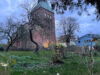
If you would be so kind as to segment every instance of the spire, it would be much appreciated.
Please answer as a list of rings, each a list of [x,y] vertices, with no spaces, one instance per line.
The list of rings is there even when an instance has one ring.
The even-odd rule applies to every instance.
[[[43,1],[46,2],[48,0],[38,0],[38,3]]]

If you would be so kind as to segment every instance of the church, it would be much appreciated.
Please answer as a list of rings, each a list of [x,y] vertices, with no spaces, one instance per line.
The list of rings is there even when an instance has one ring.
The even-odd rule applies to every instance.
[[[54,13],[52,9],[49,5],[47,1],[48,0],[38,0],[37,5],[33,8],[31,13],[34,14],[31,16],[36,18],[39,17],[39,23],[41,23],[43,28],[40,27],[42,26],[35,25],[36,30],[34,31],[33,31],[32,35],[34,40],[38,43],[39,46],[44,47],[48,47],[48,44],[51,43],[56,43],[55,27],[55,20]],[[29,34],[28,34],[27,34],[24,39],[17,41],[14,45],[14,47],[16,47],[20,49],[33,49],[34,47],[34,45],[30,40]],[[26,29],[27,31],[29,27],[28,24],[25,24],[24,26]],[[28,33],[28,31],[26,32]]]

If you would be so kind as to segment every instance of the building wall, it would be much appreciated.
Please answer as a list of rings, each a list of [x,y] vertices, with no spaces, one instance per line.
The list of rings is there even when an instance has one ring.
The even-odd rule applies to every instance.
[[[81,47],[84,46],[92,46],[90,45],[94,46],[95,44],[95,40],[94,43],[93,41],[91,45],[91,40],[94,38],[90,35],[86,35],[80,38],[75,42],[77,46]]]
[[[40,8],[32,12],[34,18],[34,14],[38,15],[42,18],[40,18],[40,22],[43,22],[44,25],[49,25],[50,27],[50,29],[44,29],[38,27],[40,26],[36,25],[37,28],[38,26],[37,30],[33,31],[33,39],[41,46],[42,46],[46,43],[51,42],[56,43],[55,28],[55,22],[54,13],[49,11],[45,9],[40,7]],[[25,35],[25,39],[22,40],[15,43],[14,46],[18,48],[29,49],[30,48],[31,49],[35,48],[35,46],[30,40],[28,29],[29,29],[29,25],[27,24],[25,24],[25,28],[26,28],[28,33],[26,37]],[[51,24],[46,23],[48,22],[45,23],[46,20],[43,20],[47,17],[49,17],[51,20]]]
[[[44,18],[49,17],[51,19],[51,24],[48,24],[48,23],[44,23],[45,25],[49,25],[50,26],[50,30],[46,29],[43,31],[42,29],[41,32],[40,32],[40,30],[36,32],[35,32],[34,36],[37,35],[37,38],[36,39],[34,38],[36,40],[39,42],[40,39],[40,42],[44,41],[45,42],[47,40],[47,41],[51,41],[55,43],[56,42],[56,36],[55,36],[55,18],[54,18],[54,13],[51,12],[43,8],[39,8],[39,9],[37,9],[36,11],[33,12],[34,15],[36,13],[37,14],[38,13],[41,18],[41,21],[44,21]],[[45,35],[43,36],[44,40],[42,39],[41,35],[39,35],[39,33],[44,33]],[[48,33],[46,33],[47,31]],[[47,36],[46,34],[48,34]],[[39,38],[37,39],[37,38]],[[45,33],[44,32],[45,32]],[[39,40],[38,39],[39,39]]]

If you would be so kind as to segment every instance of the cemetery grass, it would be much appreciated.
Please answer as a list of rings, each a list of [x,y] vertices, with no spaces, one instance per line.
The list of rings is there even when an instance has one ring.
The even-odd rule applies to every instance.
[[[87,58],[83,58],[83,57],[76,54],[69,53],[67,54],[66,55],[67,58],[65,59],[60,59],[65,63],[63,64],[52,64],[52,57],[54,57],[54,52],[50,51],[40,51],[38,55],[34,54],[34,52],[32,51],[11,51],[7,53],[5,52],[0,52],[0,63],[6,63],[10,62],[9,63],[6,70],[5,72],[5,68],[4,66],[0,66],[0,75],[5,75],[3,74],[8,75],[57,75],[58,72],[61,75],[89,75],[89,72],[87,66],[83,63],[86,63],[86,59],[88,62],[88,56]],[[94,57],[95,61],[94,68],[94,75],[100,75],[100,55],[98,52],[98,55]]]

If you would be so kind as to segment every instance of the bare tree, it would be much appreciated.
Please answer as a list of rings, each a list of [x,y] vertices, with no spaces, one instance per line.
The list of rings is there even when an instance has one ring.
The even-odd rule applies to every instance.
[[[21,7],[26,11],[26,13],[21,15],[23,15],[23,18],[27,18],[23,21],[29,25],[29,30],[28,28],[29,31],[31,43],[32,41],[34,45],[35,43],[36,48],[35,49],[36,54],[37,53],[39,49],[39,45],[38,44],[33,38],[34,37],[32,32],[35,30],[35,22],[39,23],[37,22],[37,18],[39,16],[36,15],[34,15],[32,13],[32,9],[33,5],[32,7],[29,5],[32,5],[31,2],[27,2],[29,1],[25,2],[22,4],[21,3]],[[35,16],[36,17],[36,18],[34,18]],[[34,16],[33,18],[32,16],[33,16]],[[27,19],[27,20],[26,21],[26,19]]]
[[[0,27],[0,34],[2,34],[2,36],[0,37],[4,37],[1,39],[5,39],[4,38],[8,40],[8,45],[6,49],[7,52],[9,49],[16,41],[17,40],[21,38],[23,37],[21,36],[25,36],[23,34],[25,33],[22,29],[20,22],[17,21],[16,23],[11,17],[9,19],[8,17],[5,27]],[[3,26],[3,25],[4,24],[0,25]]]
[[[64,35],[66,44],[68,47],[72,38],[73,38],[76,31],[79,30],[79,25],[76,20],[75,18],[71,17],[65,18],[67,17],[63,17],[60,22],[60,29],[61,27],[63,31],[62,32],[63,36]]]

